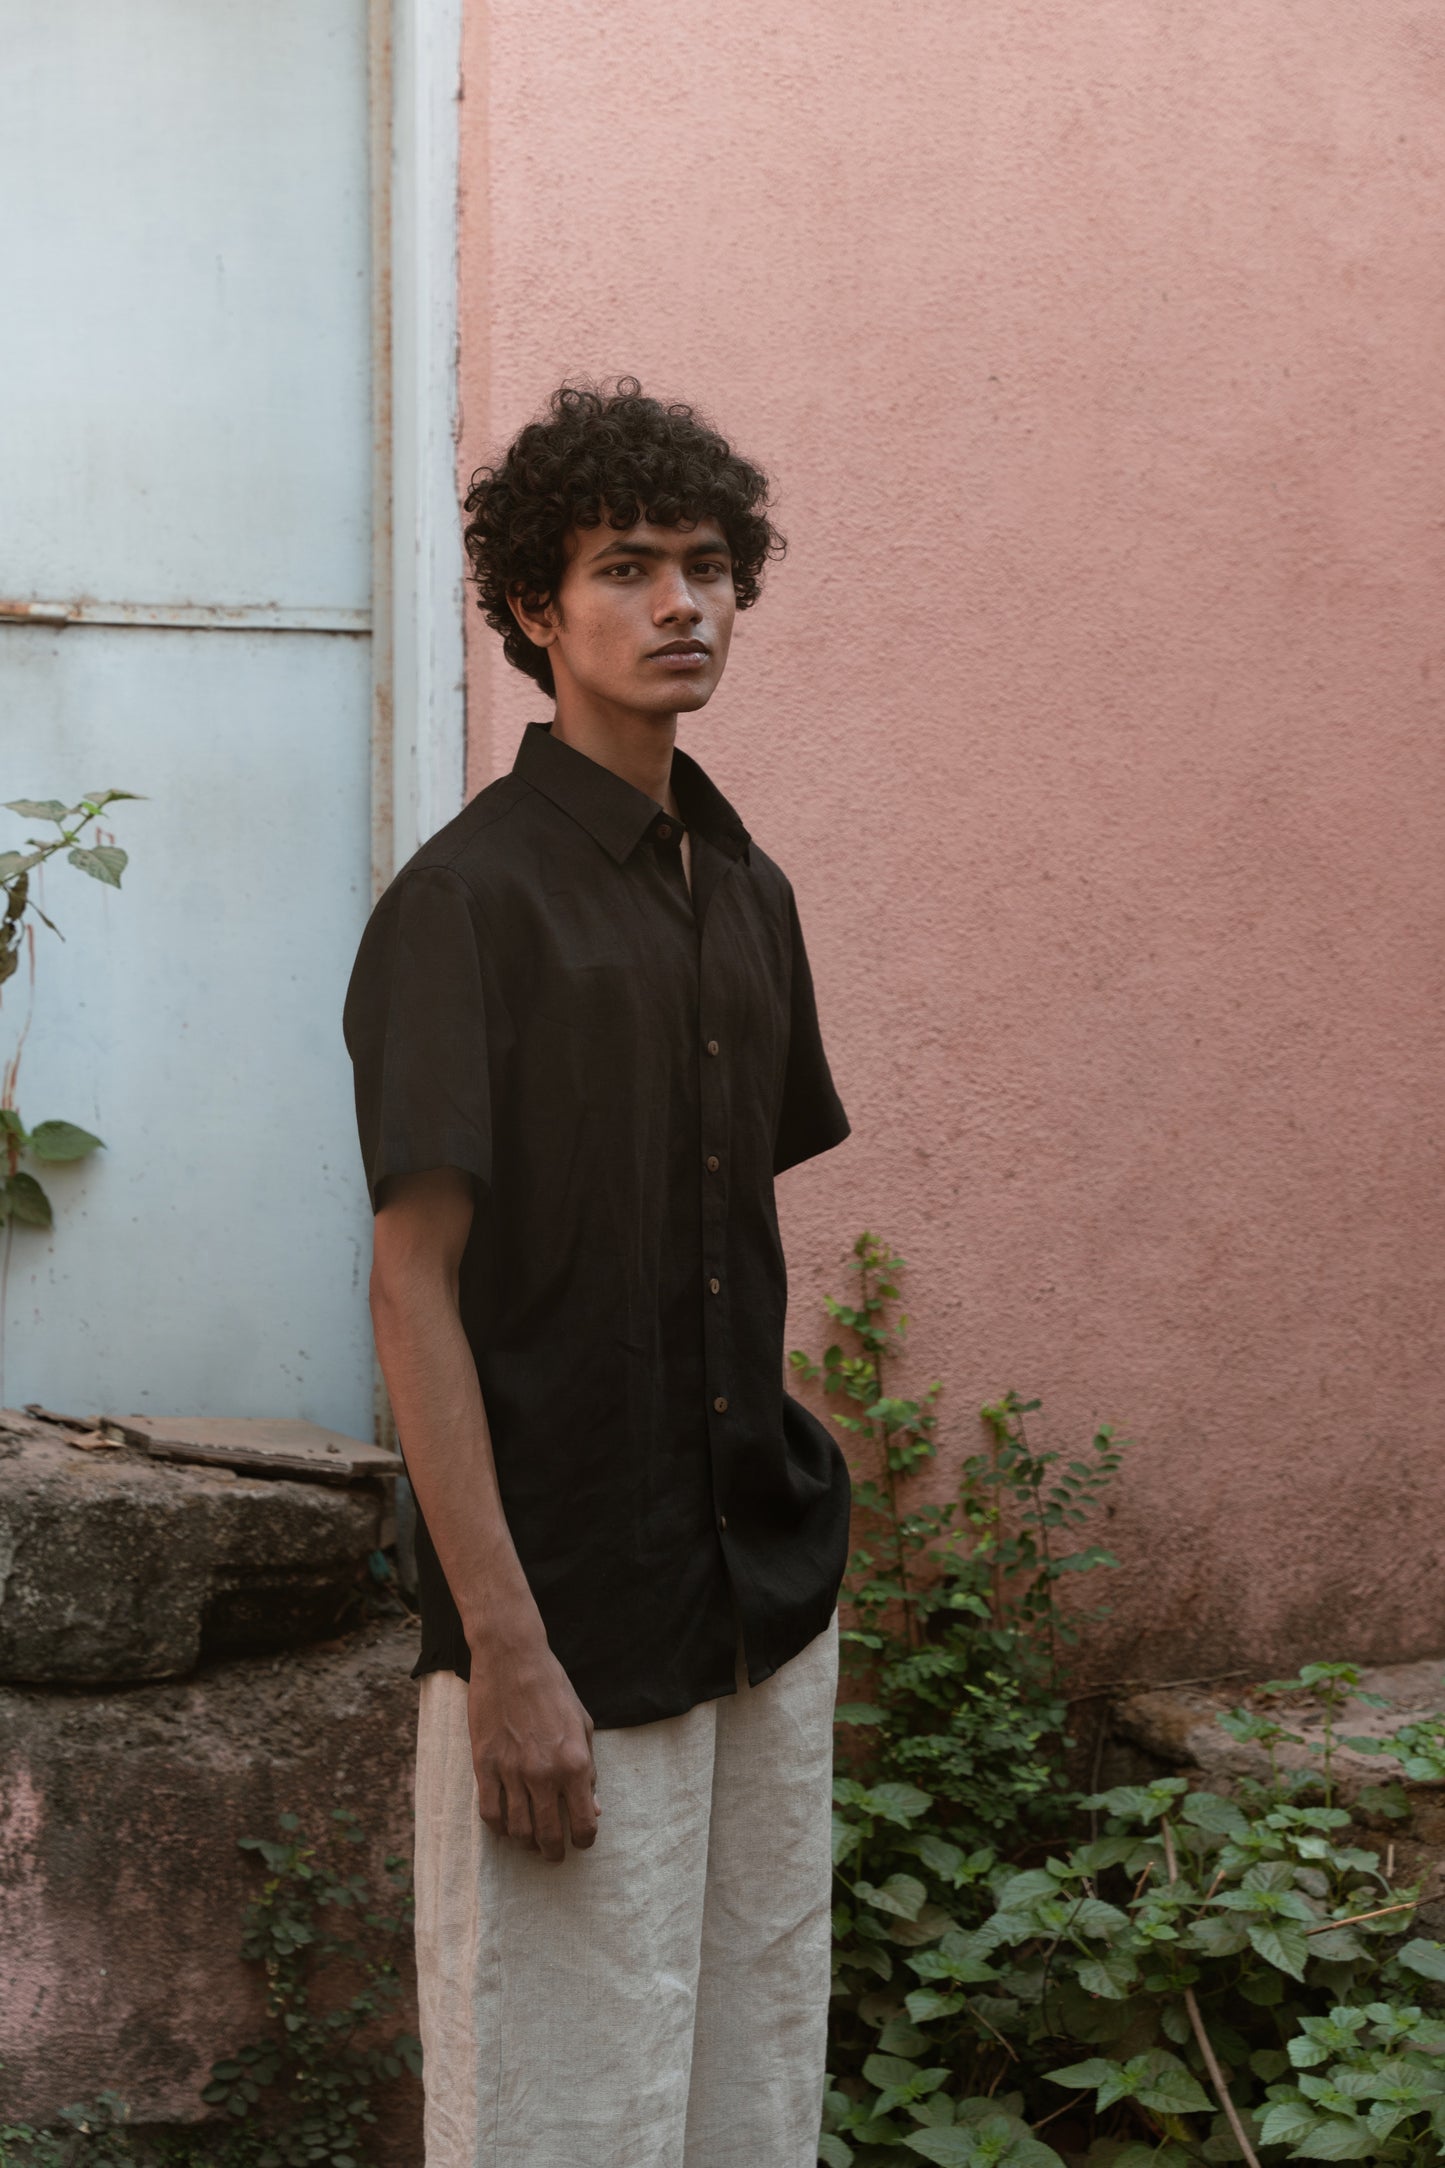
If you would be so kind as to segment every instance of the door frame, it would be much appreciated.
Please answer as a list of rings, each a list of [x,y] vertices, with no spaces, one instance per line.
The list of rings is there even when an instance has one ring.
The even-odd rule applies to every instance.
[[[460,809],[464,799],[465,743],[463,564],[456,482],[458,303],[458,138],[463,0],[369,0],[373,298],[373,520],[372,901],[425,839]]]
[[[465,713],[462,552],[456,477],[457,442],[459,121],[463,0],[368,0],[372,270],[373,493],[371,789],[371,903],[429,835],[460,811],[465,795]],[[395,1424],[379,1362],[373,1359],[375,1442],[396,1450]],[[407,1516],[407,1485],[398,1480],[398,1519]]]

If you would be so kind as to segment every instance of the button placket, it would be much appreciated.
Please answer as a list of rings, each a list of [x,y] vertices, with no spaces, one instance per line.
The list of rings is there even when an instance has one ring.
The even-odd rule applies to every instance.
[[[721,1271],[726,1252],[728,1211],[727,1128],[727,1077],[722,1065],[722,1027],[727,1020],[715,1010],[708,961],[710,922],[705,916],[701,930],[698,985],[699,1003],[699,1098],[703,1147],[702,1200],[703,1261],[707,1298],[704,1307],[704,1389],[707,1400],[715,1501],[720,1505],[727,1496],[730,1436],[727,1364],[730,1358],[730,1338]],[[726,1531],[727,1514],[719,1512],[717,1526]]]

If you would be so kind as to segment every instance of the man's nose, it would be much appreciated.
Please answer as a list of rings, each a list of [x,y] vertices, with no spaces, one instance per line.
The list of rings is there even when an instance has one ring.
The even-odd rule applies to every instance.
[[[672,621],[681,617],[695,623],[702,615],[701,606],[684,575],[679,571],[664,581],[655,609],[655,614],[659,621]]]

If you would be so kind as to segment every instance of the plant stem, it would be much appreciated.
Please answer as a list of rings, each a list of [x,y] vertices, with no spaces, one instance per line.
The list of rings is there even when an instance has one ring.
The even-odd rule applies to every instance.
[[[917,1640],[913,1595],[908,1578],[905,1540],[900,1517],[896,1472],[892,1461],[891,1432],[887,1424],[880,1424],[883,1471],[889,1499],[889,1516],[894,1538],[896,1570],[902,1597],[905,1631],[910,1653],[916,1652]],[[885,1347],[885,1331],[870,1322],[869,1333],[876,1400],[883,1400],[883,1366]],[[874,1314],[872,1277],[866,1264],[863,1275],[863,1309],[871,1320]]]
[[[1335,1695],[1329,1690],[1324,1697],[1324,1751],[1323,1762],[1325,1801],[1327,1809],[1333,1805],[1333,1783],[1332,1779],[1334,1744],[1334,1721],[1336,1708]]]
[[[1041,2119],[1031,2124],[1030,2128],[1033,2133],[1037,2133],[1059,2117],[1089,2098],[1088,2093],[1079,2093]]]
[[[1183,1998],[1187,2016],[1216,2093],[1248,2168],[1261,2168],[1258,2158],[1253,2150],[1229,2091],[1206,2029],[1192,1988],[1185,1988]],[[1171,1888],[1178,1881],[1177,1863],[1170,1823],[1166,1814],[1161,1819],[1161,1832]]]
[[[1009,2060],[1017,2062],[1018,2056],[1004,2035],[980,2012],[975,2007],[971,2013],[976,2022],[981,2023],[985,2028],[999,2043]]]
[[[1303,1931],[1307,1937],[1344,1928],[1403,1911],[1417,1910],[1416,1902],[1412,1901],[1407,1903],[1399,1903],[1354,1915],[1344,1919],[1327,1921]]]
[[[990,1509],[994,1550],[991,1572],[991,1607],[995,1631],[1002,1627],[1005,1609],[1004,1575],[1001,1551],[1001,1532],[1002,1514],[999,1502],[999,1476],[1001,1425],[989,1418],[988,1422],[991,1469],[995,1480],[991,1486],[992,1500]]]
[[[1040,1548],[1044,1561],[1045,1607],[1050,1683],[1051,1690],[1057,1690],[1058,1672],[1051,1550],[1041,1491],[1041,1471],[1030,1450],[1022,1414],[1017,1417],[1017,1438],[1024,1455],[1028,1473],[1027,1478],[1039,1535]]]
[[[1248,2168],[1261,2168],[1258,2158],[1252,2148],[1228,2089],[1208,2035],[1192,1987],[1184,1990],[1184,2003],[1195,2038],[1208,2069],[1213,2086]]]

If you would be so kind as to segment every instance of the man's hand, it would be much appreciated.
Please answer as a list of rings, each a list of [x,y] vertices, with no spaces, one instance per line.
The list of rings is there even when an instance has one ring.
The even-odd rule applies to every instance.
[[[564,1858],[568,1831],[575,1849],[586,1850],[595,1842],[599,1814],[591,1720],[543,1637],[511,1647],[485,1642],[472,1649],[468,1719],[481,1818],[496,1835],[510,1837],[555,1864]]]

